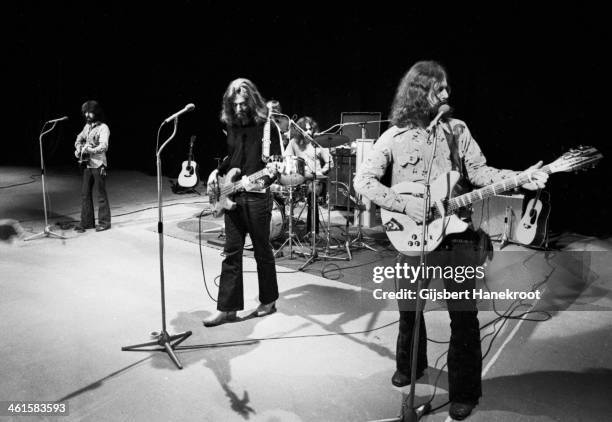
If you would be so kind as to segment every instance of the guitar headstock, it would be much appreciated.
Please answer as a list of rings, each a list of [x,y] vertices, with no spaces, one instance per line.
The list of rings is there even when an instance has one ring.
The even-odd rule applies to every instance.
[[[574,149],[571,149],[552,163],[548,165],[552,173],[561,172],[566,172],[575,171],[583,169],[593,168],[603,157],[603,156],[596,148],[588,146],[580,146]]]

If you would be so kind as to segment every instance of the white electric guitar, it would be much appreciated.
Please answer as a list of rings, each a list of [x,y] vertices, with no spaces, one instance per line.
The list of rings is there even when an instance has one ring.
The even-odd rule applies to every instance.
[[[381,217],[383,226],[390,241],[399,252],[409,256],[415,256],[419,255],[423,246],[426,253],[433,251],[437,248],[447,235],[462,232],[468,228],[468,224],[455,215],[456,211],[471,204],[476,201],[516,188],[530,181],[530,171],[526,171],[516,176],[456,197],[451,197],[454,188],[459,179],[460,175],[457,171],[451,171],[440,176],[430,185],[431,201],[430,215],[427,220],[427,234],[426,239],[422,238],[422,224],[417,224],[408,216],[402,213],[381,209]],[[594,148],[582,146],[566,153],[552,163],[538,170],[550,174],[560,172],[568,172],[595,165],[604,156]],[[423,184],[411,182],[403,182],[390,187],[393,191],[405,196],[423,196],[425,188]]]
[[[215,181],[209,186],[208,194],[210,203],[212,207],[212,214],[215,218],[219,218],[224,214],[225,210],[230,210],[235,208],[236,204],[232,199],[234,194],[245,189],[241,177],[241,171],[237,168],[232,168],[223,177],[217,177]],[[273,177],[284,164],[280,162],[268,162],[266,167],[248,176],[248,180],[252,183],[265,176]]]

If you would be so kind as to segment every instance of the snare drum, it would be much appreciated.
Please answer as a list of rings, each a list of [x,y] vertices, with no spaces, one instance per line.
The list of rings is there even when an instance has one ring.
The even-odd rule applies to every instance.
[[[270,233],[269,238],[271,241],[277,239],[281,237],[284,231],[285,225],[285,211],[283,206],[275,199],[273,201],[272,214],[270,222]]]
[[[304,159],[296,156],[274,156],[270,158],[273,161],[282,163],[279,173],[278,179],[280,183],[285,186],[297,186],[303,183],[306,179],[305,175],[306,173],[306,164]]]

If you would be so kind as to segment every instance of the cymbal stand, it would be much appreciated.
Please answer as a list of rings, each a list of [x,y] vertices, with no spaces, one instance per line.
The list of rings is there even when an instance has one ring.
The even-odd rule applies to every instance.
[[[330,246],[331,222],[331,214],[330,193],[328,188],[327,197],[327,209],[328,207],[326,242],[325,251],[325,255],[329,255],[330,249],[338,249],[343,246],[335,245],[337,246]],[[347,236],[343,245],[347,254],[347,257],[336,257],[339,259],[348,261],[352,260],[352,257],[350,249],[350,238],[348,235],[348,224],[346,230]],[[331,188],[331,183],[335,183],[331,181],[330,186]]]
[[[350,250],[348,258],[328,255],[329,247],[329,227],[330,219],[328,223],[327,242],[325,252],[324,254],[319,255],[316,246],[316,219],[317,215],[316,206],[316,190],[314,187],[314,183],[316,179],[317,157],[317,147],[322,148],[315,140],[311,138],[315,153],[315,167],[313,170],[313,184],[311,202],[312,209],[311,214],[311,228],[312,232],[311,245],[311,255],[308,259],[298,270],[301,271],[310,264],[319,259],[328,260],[350,260]],[[330,211],[328,209],[328,215],[330,215]]]
[[[288,237],[283,243],[274,253],[275,258],[287,244],[289,248],[289,259],[293,259],[293,245],[294,243],[301,248],[303,248],[303,246],[293,231],[293,215],[294,209],[293,194],[295,187],[293,186],[288,186],[289,196],[289,207],[290,209],[288,221]]]

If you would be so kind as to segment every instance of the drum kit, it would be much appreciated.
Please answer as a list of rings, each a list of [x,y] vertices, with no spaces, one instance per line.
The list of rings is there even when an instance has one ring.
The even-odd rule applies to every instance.
[[[352,258],[350,248],[355,244],[348,235],[348,226],[346,232],[346,240],[340,245],[330,246],[330,233],[331,207],[329,202],[327,208],[327,218],[321,218],[325,235],[325,248],[323,253],[319,253],[316,246],[317,240],[316,220],[317,216],[317,198],[321,193],[323,186],[327,181],[327,176],[317,175],[313,177],[312,173],[305,161],[301,158],[296,156],[273,156],[269,159],[279,163],[279,172],[276,182],[269,187],[274,197],[273,202],[272,216],[270,224],[270,241],[278,241],[285,232],[287,237],[278,249],[274,251],[276,257],[287,247],[289,259],[294,259],[294,253],[309,257],[301,269],[318,259],[350,260]],[[310,246],[306,247],[301,243],[295,231],[295,223],[299,218],[306,207],[308,195],[311,195],[310,208],[311,223]],[[350,143],[350,139],[344,135],[330,135],[315,136],[313,146],[324,148],[333,148]],[[347,257],[342,257],[336,254],[330,254],[330,250],[339,248],[346,249]],[[295,206],[301,202],[305,203],[298,217],[294,217]]]

